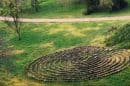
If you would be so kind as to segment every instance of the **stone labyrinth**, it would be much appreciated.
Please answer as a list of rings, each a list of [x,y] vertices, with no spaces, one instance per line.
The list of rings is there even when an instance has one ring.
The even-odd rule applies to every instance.
[[[81,47],[78,47],[62,51],[47,55],[35,60],[27,66],[26,72],[27,76],[38,80],[47,81],[75,81],[88,80],[99,79],[106,76],[119,72],[123,70],[129,66],[129,57],[130,55],[128,51],[126,50],[120,50],[105,48],[89,46],[85,46]]]

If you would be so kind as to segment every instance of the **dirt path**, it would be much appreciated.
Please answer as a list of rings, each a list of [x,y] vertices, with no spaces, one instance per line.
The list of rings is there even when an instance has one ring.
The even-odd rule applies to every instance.
[[[30,18],[22,18],[18,19],[22,22],[26,22],[39,23],[66,23],[64,22],[68,23],[71,22],[69,23],[73,22],[71,23],[76,22],[83,22],[98,21],[104,21],[119,20],[130,20],[130,16],[116,16],[114,17],[106,17],[92,18],[64,18],[54,19],[40,18],[28,19]],[[8,20],[9,21],[13,21],[13,19],[9,17],[0,17],[0,21],[3,21]]]

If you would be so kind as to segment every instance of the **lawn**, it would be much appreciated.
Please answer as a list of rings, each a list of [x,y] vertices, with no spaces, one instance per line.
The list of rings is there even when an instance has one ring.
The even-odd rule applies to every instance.
[[[43,2],[40,4],[40,8],[39,12],[30,12],[31,10],[30,8],[32,7],[28,6],[26,7],[29,8],[25,10],[23,14],[23,17],[32,18],[73,18],[77,17],[75,18],[79,17],[77,18],[84,17],[97,17],[112,16],[126,16],[130,15],[130,4],[130,0],[128,0],[129,4],[129,6],[126,8],[119,11],[113,12],[109,13],[111,12],[99,12],[93,13],[90,15],[86,15],[88,16],[83,15],[83,13],[85,10],[85,5],[81,4],[70,4],[72,5],[68,4],[66,5],[60,4],[56,1],[58,0],[40,0]]]
[[[7,47],[12,50],[11,51],[9,54],[12,62],[15,66],[14,69],[9,75],[4,73],[3,77],[9,82],[15,84],[12,86],[41,86],[40,83],[32,80],[27,79],[24,74],[26,65],[27,65],[34,60],[44,55],[58,51],[69,48],[77,46],[89,45],[98,46],[105,46],[104,41],[105,38],[108,32],[108,28],[113,25],[118,25],[128,22],[126,21],[109,21],[107,22],[96,22],[76,23],[34,23],[36,24],[28,23],[23,23],[22,32],[21,30],[22,36],[22,40],[18,41],[17,37],[13,30],[9,29],[6,25],[1,22],[0,25],[0,34],[2,34],[6,40],[7,44]],[[55,83],[43,83],[42,82],[43,86],[49,85],[50,86],[89,86],[129,86],[130,78],[128,75],[130,74],[130,68],[128,68],[128,69],[122,72],[112,76],[109,76],[100,80],[91,81],[71,83],[67,83],[63,82],[59,83],[53,82]],[[5,78],[7,78],[8,76],[9,80]]]

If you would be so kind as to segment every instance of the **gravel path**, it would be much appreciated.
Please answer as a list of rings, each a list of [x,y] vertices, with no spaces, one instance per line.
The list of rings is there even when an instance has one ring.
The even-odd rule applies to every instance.
[[[113,17],[105,17],[91,18],[63,18],[55,19],[51,19],[47,18],[49,19],[45,18],[35,18],[31,19],[27,18],[20,18],[19,21],[24,22],[40,23],[66,23],[64,22],[68,23],[71,22],[69,23],[78,22],[83,22],[98,21],[104,21],[119,20],[130,20],[130,16],[117,16]],[[9,17],[0,17],[0,21],[5,21],[5,20],[9,21],[13,21],[13,19]]]

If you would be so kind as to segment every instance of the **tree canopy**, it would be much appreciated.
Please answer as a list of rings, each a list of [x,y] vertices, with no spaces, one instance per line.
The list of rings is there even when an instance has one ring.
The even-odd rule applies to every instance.
[[[98,10],[105,10],[114,11],[127,7],[128,3],[126,0],[85,0],[86,6],[87,6],[86,9],[85,14],[89,14]]]

